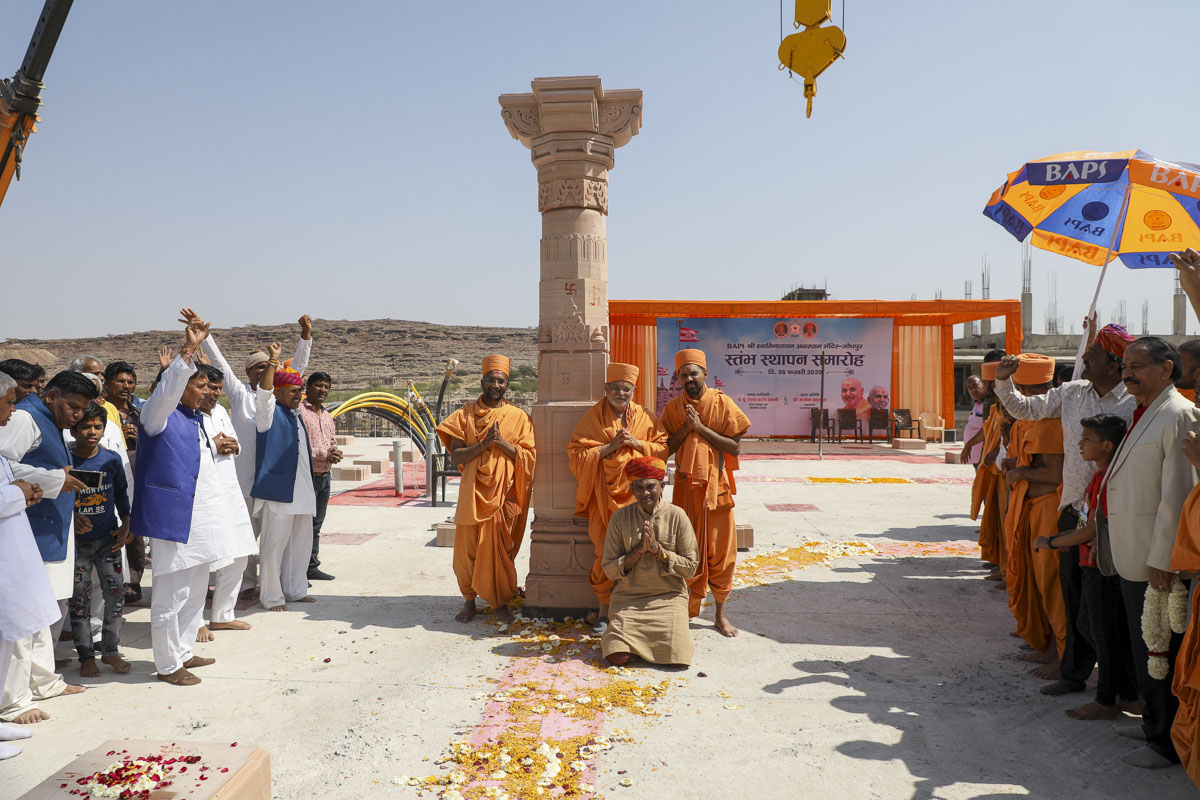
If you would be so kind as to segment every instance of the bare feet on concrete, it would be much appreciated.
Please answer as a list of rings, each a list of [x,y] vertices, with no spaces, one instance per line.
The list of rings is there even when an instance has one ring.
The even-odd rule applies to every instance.
[[[456,621],[463,623],[470,622],[475,617],[477,610],[474,598],[464,600],[464,606],[455,617]]]
[[[1066,710],[1064,713],[1071,718],[1084,721],[1114,720],[1123,716],[1122,711],[1115,706],[1105,706],[1093,700],[1093,701],[1073,709]]]
[[[118,654],[112,654],[114,655],[104,656],[100,659],[102,663],[108,665],[115,673],[122,674],[128,674],[131,670],[131,665],[127,662]]]
[[[51,719],[49,714],[35,707],[24,712],[13,719],[12,722],[21,725],[28,725]]]
[[[213,622],[208,626],[212,631],[229,630],[248,630],[252,628],[250,624],[241,620],[234,620],[229,622]]]
[[[715,626],[718,632],[729,639],[737,636],[739,632],[737,628],[728,620],[724,609],[725,603],[717,601],[715,613]]]
[[[215,637],[207,626],[201,626],[197,633],[195,642],[210,642],[215,640]]]

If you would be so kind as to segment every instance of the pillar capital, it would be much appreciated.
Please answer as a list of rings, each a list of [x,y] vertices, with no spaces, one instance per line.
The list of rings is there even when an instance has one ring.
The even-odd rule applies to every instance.
[[[531,83],[532,93],[504,94],[499,97],[503,118],[511,136],[532,150],[542,137],[554,134],[570,134],[572,138],[588,139],[588,133],[599,143],[609,139],[608,165],[611,169],[611,149],[626,145],[639,131],[642,120],[642,91],[638,89],[604,91],[599,76],[535,78]]]

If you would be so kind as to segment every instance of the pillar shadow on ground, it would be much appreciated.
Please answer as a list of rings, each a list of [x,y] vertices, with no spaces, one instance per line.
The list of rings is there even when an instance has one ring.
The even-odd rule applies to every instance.
[[[901,762],[915,781],[911,800],[951,797],[984,800],[1008,796],[1122,798],[1187,796],[1194,789],[1181,768],[1146,773],[1119,761],[1132,743],[1113,734],[1111,723],[1073,721],[1061,712],[1091,698],[1082,694],[1050,699],[1037,693],[1041,682],[1027,675],[1028,665],[1014,659],[1018,643],[1007,635],[1012,626],[1005,595],[981,579],[977,561],[960,556],[869,560],[855,567],[795,572],[795,580],[734,591],[730,615],[745,634],[755,635],[813,653],[814,657],[793,663],[795,675],[763,684],[765,696],[812,703],[823,698],[852,721],[807,727],[801,719],[786,734],[798,749],[829,745],[839,756],[860,761]],[[862,796],[900,797],[893,787],[865,787]],[[835,730],[850,727],[852,739],[838,741]],[[749,666],[748,672],[769,676],[773,668]],[[892,529],[886,537],[923,539]]]

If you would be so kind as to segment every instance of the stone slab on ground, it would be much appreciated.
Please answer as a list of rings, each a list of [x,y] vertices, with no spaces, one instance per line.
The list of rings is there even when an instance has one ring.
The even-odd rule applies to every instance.
[[[896,437],[891,440],[891,448],[901,450],[925,450],[927,447],[927,442],[922,439],[913,439]]]
[[[356,466],[363,466],[369,468],[370,472],[374,474],[380,474],[384,471],[385,467],[388,463],[388,459],[373,457],[354,458],[351,463]]]
[[[918,463],[881,447],[879,460],[743,460],[734,518],[755,528],[755,555],[739,554],[739,577],[750,576],[770,555],[808,543],[859,542],[875,549],[733,589],[727,612],[742,633],[732,640],[715,633],[710,599],[691,626],[696,655],[688,669],[637,666],[626,677],[642,685],[669,684],[651,720],[616,710],[603,718],[604,731],[628,730],[629,737],[589,762],[589,782],[609,800],[793,797],[967,800],[1008,797],[1119,800],[1196,797],[1196,790],[1180,767],[1148,772],[1124,765],[1119,757],[1137,743],[1113,735],[1111,723],[1078,722],[1062,713],[1090,699],[1090,694],[1045,698],[1017,654],[1005,592],[993,590],[975,544],[975,524],[968,519],[970,467],[943,464],[941,452]],[[430,533],[453,509],[414,504],[400,507],[330,506],[324,530],[357,536],[355,545],[322,547],[322,567],[338,579],[312,585],[317,602],[270,614],[256,607],[241,615],[254,629],[219,632],[195,651],[217,662],[196,671],[200,685],[176,688],[154,680],[147,606],[127,608],[120,650],[133,667],[131,674],[80,679],[76,661],[65,667],[65,678],[89,691],[40,703],[53,719],[32,726],[22,754],[0,764],[0,797],[20,796],[88,749],[125,735],[185,744],[195,741],[251,742],[270,751],[274,798],[418,800],[417,789],[393,784],[401,776],[449,775],[433,764],[450,742],[485,734],[496,683],[532,664],[552,679],[566,669],[607,675],[576,656],[562,663],[527,651],[484,612],[466,626],[453,620],[462,603],[452,571],[452,550],[435,547]],[[772,512],[767,504],[813,505],[821,511]],[[528,572],[527,538],[516,561],[520,581]],[[904,477],[904,484],[864,481]]]
[[[754,530],[753,526],[746,524],[736,524],[737,550],[742,551],[752,549],[754,545]]]
[[[186,741],[182,743],[139,739],[112,739],[81,755],[22,796],[19,800],[58,800],[70,796],[69,791],[82,788],[76,783],[78,778],[92,775],[120,761],[150,756],[160,756],[167,759],[199,755],[200,762],[188,765],[178,763],[170,767],[171,787],[152,792],[152,797],[186,797],[190,800],[272,800],[270,756],[264,749],[243,743]]]
[[[362,481],[367,479],[371,476],[372,472],[369,466],[361,465],[336,465],[331,468],[331,480],[336,481]]]
[[[456,525],[451,522],[440,523],[435,526],[436,538],[436,547],[453,547],[455,543]]]
[[[337,435],[334,440],[339,447],[345,447],[353,445],[356,441],[356,437],[352,435]]]

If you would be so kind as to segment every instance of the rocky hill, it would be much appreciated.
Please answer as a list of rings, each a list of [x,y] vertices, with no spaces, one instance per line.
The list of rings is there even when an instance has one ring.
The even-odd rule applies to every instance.
[[[354,321],[318,319],[314,321],[313,357],[309,369],[329,372],[335,379],[335,398],[373,387],[405,391],[407,379],[412,378],[424,394],[437,393],[448,358],[460,360],[451,395],[465,396],[478,387],[478,366],[483,355],[499,352],[512,358],[514,400],[529,407],[535,386],[537,358],[535,329],[442,325],[424,322],[384,319]],[[90,338],[46,340],[32,339],[10,339],[0,342],[0,359],[16,357],[42,364],[50,375],[65,367],[77,354],[92,354],[107,363],[125,359],[138,369],[139,393],[144,393],[157,369],[157,349],[165,344],[177,348],[181,343],[181,332],[177,330],[149,331]],[[239,370],[246,355],[272,341],[282,341],[284,356],[290,358],[299,336],[298,324],[251,326],[214,330],[214,337],[233,367]]]

